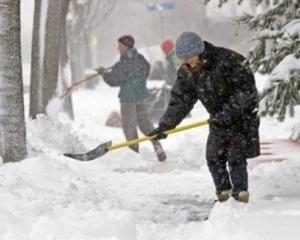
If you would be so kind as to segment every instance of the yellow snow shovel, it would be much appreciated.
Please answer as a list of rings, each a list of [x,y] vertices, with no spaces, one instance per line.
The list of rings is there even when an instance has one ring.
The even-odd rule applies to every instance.
[[[121,148],[136,144],[141,142],[148,141],[153,139],[157,136],[155,135],[153,136],[146,136],[121,143],[113,145],[112,146],[112,141],[107,142],[101,144],[94,149],[88,152],[84,153],[75,154],[71,153],[64,153],[63,155],[77,160],[84,161],[88,161],[93,160],[101,156],[110,151]],[[186,125],[173,129],[163,132],[168,135],[179,132],[193,128],[202,126],[208,124],[208,120],[204,120],[206,121],[202,121]]]

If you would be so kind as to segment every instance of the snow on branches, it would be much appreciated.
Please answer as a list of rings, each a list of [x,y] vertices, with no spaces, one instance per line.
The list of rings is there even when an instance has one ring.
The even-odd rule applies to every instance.
[[[249,28],[258,31],[257,45],[249,52],[249,60],[253,70],[261,73],[270,75],[269,80],[265,87],[262,97],[260,113],[264,116],[268,114],[272,116],[276,115],[278,120],[283,121],[288,112],[290,116],[294,116],[294,106],[300,104],[300,16],[300,3],[292,0],[287,0],[254,17],[249,16],[245,16],[240,20],[248,24]]]
[[[300,13],[300,0],[260,0],[252,1],[247,3],[258,5],[264,4],[264,11],[253,15],[246,14],[238,19],[238,22],[247,25],[249,29],[257,32],[256,45],[250,50],[248,58],[253,70],[270,76],[262,94],[260,114],[267,115],[276,116],[278,120],[283,121],[287,113],[294,116],[294,106],[300,104]],[[219,7],[228,1],[226,0],[219,0]],[[236,0],[240,4],[246,2],[246,0]],[[211,0],[205,0],[206,3]]]

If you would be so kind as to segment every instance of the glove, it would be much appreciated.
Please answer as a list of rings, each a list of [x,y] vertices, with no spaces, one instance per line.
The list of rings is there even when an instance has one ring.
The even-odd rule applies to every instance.
[[[107,68],[105,68],[101,66],[95,69],[101,76],[104,72],[105,74],[106,69]]]
[[[160,128],[162,127],[158,127],[156,128],[149,133],[148,136],[152,136],[156,135],[154,139],[153,137],[153,140],[158,140],[167,138],[168,135],[164,133],[164,131]]]

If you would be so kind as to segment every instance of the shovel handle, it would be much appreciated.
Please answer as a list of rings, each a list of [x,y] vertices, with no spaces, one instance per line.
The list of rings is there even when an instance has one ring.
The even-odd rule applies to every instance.
[[[80,81],[76,82],[65,90],[65,92],[59,97],[62,98],[63,98],[71,94],[76,88],[77,87],[85,82],[86,82],[93,79],[99,75],[98,71],[97,73],[90,75],[86,76],[85,78]],[[113,66],[111,66],[107,68],[104,70],[107,71],[111,69],[112,69]]]
[[[86,77],[80,81],[76,82],[65,90],[65,92],[59,97],[62,98],[63,98],[71,94],[76,88],[77,87],[83,83],[92,79],[99,75],[100,74],[96,73],[91,75],[90,75]]]
[[[157,136],[155,135],[153,136],[146,136],[128,141],[126,142],[117,144],[107,147],[107,151],[109,151],[132,145],[134,145],[138,143],[154,139]],[[189,124],[173,129],[163,132],[168,135],[176,133],[182,131],[197,127],[198,127],[209,124],[208,123],[208,119],[204,121],[197,122],[195,123]]]

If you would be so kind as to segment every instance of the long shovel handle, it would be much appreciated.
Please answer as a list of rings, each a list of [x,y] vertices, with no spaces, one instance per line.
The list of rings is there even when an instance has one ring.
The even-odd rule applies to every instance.
[[[66,89],[64,93],[59,97],[62,98],[63,98],[69,95],[74,91],[76,87],[94,78],[100,74],[96,73],[91,75],[90,75],[86,77],[80,81],[76,82],[71,86]]]
[[[138,143],[154,139],[157,136],[155,135],[153,136],[146,136],[118,144],[117,144],[107,147],[107,151],[110,151],[124,147],[137,144]],[[208,120],[204,120],[206,121],[202,121],[186,125],[173,129],[163,132],[168,135],[171,134],[173,134],[182,131],[197,127],[199,127],[208,124]]]
[[[99,75],[98,71],[97,73],[90,75],[87,76],[83,79],[79,81],[74,83],[72,86],[68,87],[64,93],[59,97],[62,98],[63,98],[71,94],[75,89],[77,87],[85,82],[89,81],[93,79]],[[111,69],[112,69],[113,66],[111,66],[105,69],[105,71],[107,71]]]

